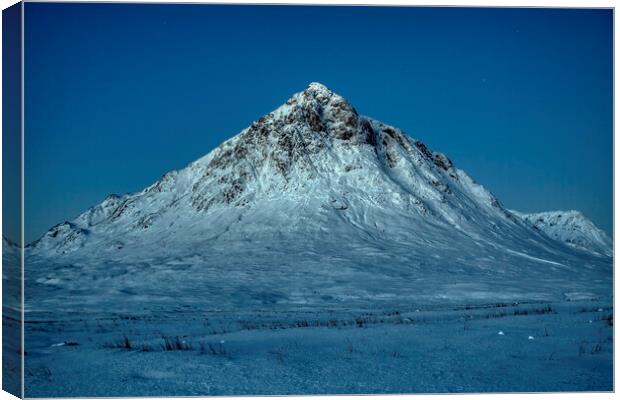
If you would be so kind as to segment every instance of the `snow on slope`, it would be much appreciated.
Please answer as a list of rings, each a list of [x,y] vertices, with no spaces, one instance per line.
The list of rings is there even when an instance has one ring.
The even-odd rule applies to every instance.
[[[19,314],[21,310],[21,261],[20,246],[4,236],[2,238],[2,270],[3,288],[2,292],[3,306],[4,313],[13,317]]]
[[[352,300],[374,304],[379,300],[453,301],[495,298],[570,297],[572,293],[606,293],[610,284],[611,258],[581,253],[535,229],[505,209],[493,195],[458,168],[442,153],[434,152],[399,129],[360,115],[346,100],[320,84],[314,83],[187,168],[170,172],[141,192],[108,198],[71,221],[55,226],[27,249],[34,295],[57,296],[59,287],[70,290],[77,305],[84,304],[78,294],[111,298],[129,293],[152,302],[166,296],[191,302],[200,297],[209,302],[248,304],[331,304]],[[594,275],[602,277],[592,284]]]
[[[8,276],[17,277],[19,276],[21,264],[20,261],[20,247],[15,243],[9,239],[2,235],[2,254],[3,274],[4,280]]]
[[[3,235],[2,238],[2,244],[3,252],[6,251],[10,253],[14,252],[19,250],[19,249],[18,245]]]
[[[612,241],[603,231],[598,228],[586,217],[579,211],[572,210],[570,211],[553,211],[527,214],[511,211],[536,228],[544,232],[551,237],[569,245],[587,251],[589,251],[608,256],[612,256]]]

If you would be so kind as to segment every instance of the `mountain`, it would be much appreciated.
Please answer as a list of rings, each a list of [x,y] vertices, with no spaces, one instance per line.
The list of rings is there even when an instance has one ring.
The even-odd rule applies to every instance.
[[[612,256],[612,241],[602,230],[598,228],[586,217],[579,211],[572,210],[570,211],[553,211],[527,214],[511,211],[534,227],[545,233],[552,238],[584,251],[589,251],[608,256]]]
[[[2,257],[4,266],[12,268],[18,266],[20,263],[19,256],[20,258],[20,246],[11,240],[2,235]]]
[[[454,165],[446,155],[432,150],[399,129],[359,114],[349,102],[321,84],[313,83],[282,105],[184,169],[173,171],[138,193],[109,197],[71,221],[57,225],[26,249],[31,260],[34,297],[56,295],[58,286],[73,291],[76,307],[83,305],[77,296],[140,294],[142,300],[151,292],[153,302],[166,296],[191,302],[200,301],[242,304],[317,305],[347,301],[365,304],[386,301],[460,301],[585,296],[608,292],[612,253],[578,251],[559,234],[554,235],[504,208],[499,199]],[[602,277],[592,284],[592,276]]]
[[[14,313],[19,313],[21,309],[21,261],[20,246],[3,235],[2,238],[2,256],[3,298],[3,313],[16,318]]]
[[[5,248],[10,252],[18,250],[18,245],[3,235],[2,238],[2,247]]]

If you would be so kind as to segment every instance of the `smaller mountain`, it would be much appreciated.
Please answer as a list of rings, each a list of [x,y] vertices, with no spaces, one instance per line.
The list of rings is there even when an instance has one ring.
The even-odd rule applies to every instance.
[[[551,237],[572,247],[602,255],[612,256],[613,252],[613,247],[612,240],[600,229],[595,226],[593,222],[580,212],[573,210],[568,211],[553,211],[527,214],[511,211],[527,223]]]

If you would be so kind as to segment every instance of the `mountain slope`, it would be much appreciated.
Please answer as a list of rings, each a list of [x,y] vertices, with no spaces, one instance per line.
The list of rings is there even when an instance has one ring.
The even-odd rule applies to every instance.
[[[6,251],[9,253],[19,251],[19,246],[14,242],[9,239],[3,235],[2,238],[2,248],[7,250]]]
[[[28,248],[27,255],[31,258],[33,293],[56,296],[59,287],[72,291],[77,308],[85,304],[79,294],[127,302],[127,293],[151,305],[167,296],[179,301],[227,304],[236,307],[258,304],[323,306],[347,301],[366,306],[386,301],[470,301],[581,296],[607,292],[612,260],[606,255],[584,254],[546,235],[505,209],[496,197],[455,166],[446,155],[433,151],[396,128],[360,115],[344,98],[315,82],[282,105],[186,168],[168,173],[141,192],[120,196],[112,195],[73,220],[56,226]],[[602,276],[598,283],[592,284],[592,276]]]

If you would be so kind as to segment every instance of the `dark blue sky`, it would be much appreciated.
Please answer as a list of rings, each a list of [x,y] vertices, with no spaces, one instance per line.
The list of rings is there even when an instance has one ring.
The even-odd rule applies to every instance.
[[[71,219],[109,194],[140,190],[170,170],[180,168],[209,151],[313,81],[320,81],[348,99],[360,112],[396,126],[452,158],[454,162],[497,195],[507,207],[529,212],[558,209],[579,209],[609,233],[612,227],[612,10],[307,7],[111,4],[60,4],[26,3],[25,27],[26,242],[36,239],[53,224]]]
[[[21,33],[21,4],[18,3],[2,11],[2,74],[3,78],[2,89],[2,132],[2,144],[3,148],[2,161],[2,221],[3,235],[17,243],[21,243],[21,157],[22,153],[21,140]]]

